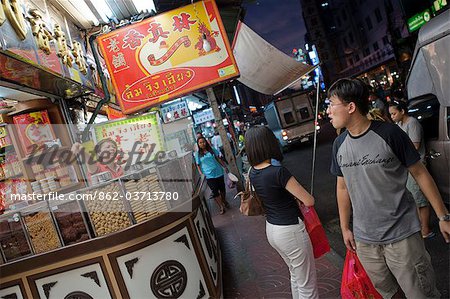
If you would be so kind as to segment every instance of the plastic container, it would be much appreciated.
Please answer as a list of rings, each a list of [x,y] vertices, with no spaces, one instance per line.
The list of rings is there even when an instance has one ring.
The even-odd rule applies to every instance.
[[[52,218],[47,202],[39,202],[21,210],[20,212],[23,218],[31,243],[33,249],[36,254],[46,252],[61,247],[61,242]]]
[[[6,262],[12,261],[32,254],[32,252],[29,241],[27,239],[21,219],[19,213],[11,213],[0,216],[0,246],[3,259]]]
[[[120,184],[116,181],[112,181],[112,182],[83,190],[76,193],[82,193],[85,198],[84,202],[90,218],[91,223],[94,229],[96,236],[99,236],[115,232],[123,229],[131,225],[131,220],[125,204],[119,195],[123,193]]]
[[[77,201],[68,201],[68,195],[65,196],[66,200],[62,200],[54,201],[50,202],[50,209],[53,215],[57,225],[58,230],[64,245],[69,245],[77,243],[83,241],[88,240],[90,237],[86,226],[86,222],[84,218],[79,205]]]

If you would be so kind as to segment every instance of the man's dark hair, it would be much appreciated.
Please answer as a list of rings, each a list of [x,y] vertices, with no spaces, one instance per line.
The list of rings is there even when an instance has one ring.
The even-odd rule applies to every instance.
[[[362,115],[366,115],[369,111],[369,89],[366,83],[358,79],[344,78],[338,80],[331,85],[328,91],[328,97],[337,96],[342,102],[347,103],[353,102],[356,106],[359,111]]]
[[[254,166],[259,164],[266,160],[275,159],[281,162],[283,159],[283,157],[278,140],[270,129],[266,127],[261,125],[251,127],[246,133],[245,136],[245,148],[250,165]]]

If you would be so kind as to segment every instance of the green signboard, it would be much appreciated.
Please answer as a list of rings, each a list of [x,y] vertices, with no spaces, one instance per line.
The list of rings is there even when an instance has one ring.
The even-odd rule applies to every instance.
[[[427,22],[431,19],[431,14],[429,9],[427,9],[420,13],[419,13],[408,19],[408,28],[410,32],[412,32],[419,29],[421,27]]]
[[[433,14],[435,14],[446,6],[447,6],[447,0],[435,0],[433,3],[432,10]]]

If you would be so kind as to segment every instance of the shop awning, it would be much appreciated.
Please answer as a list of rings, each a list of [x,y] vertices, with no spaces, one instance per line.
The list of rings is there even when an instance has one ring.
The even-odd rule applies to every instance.
[[[238,80],[247,86],[263,94],[274,95],[293,85],[300,80],[303,76],[315,68],[314,67],[297,61],[275,48],[242,22],[239,22],[232,48],[240,73],[240,77]]]

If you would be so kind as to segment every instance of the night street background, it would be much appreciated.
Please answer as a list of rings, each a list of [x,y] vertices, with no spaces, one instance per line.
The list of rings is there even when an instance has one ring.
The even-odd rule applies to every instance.
[[[243,6],[247,9],[244,21],[248,26],[268,42],[281,51],[288,55],[292,55],[292,48],[304,47],[304,37],[307,31],[302,16],[302,9],[299,0],[262,0],[249,3]]]

